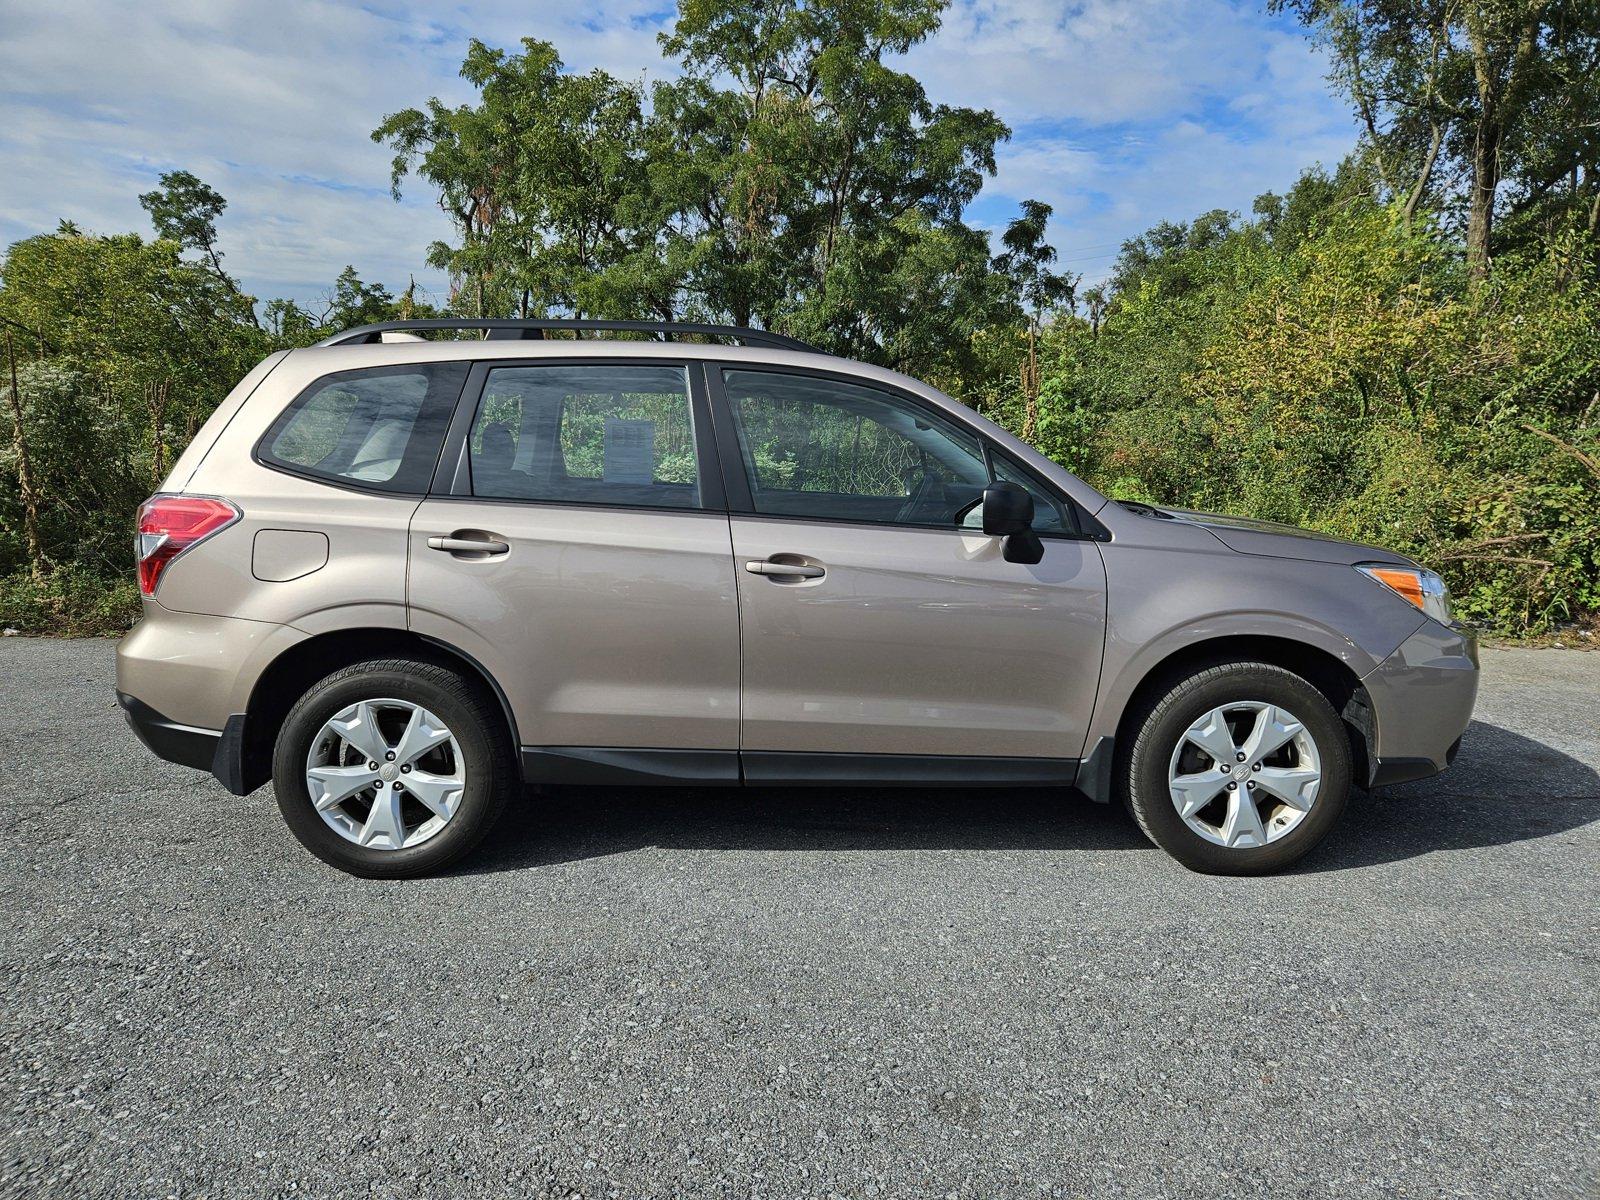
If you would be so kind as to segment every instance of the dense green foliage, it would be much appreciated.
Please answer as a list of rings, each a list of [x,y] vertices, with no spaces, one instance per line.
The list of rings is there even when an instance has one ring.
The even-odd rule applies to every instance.
[[[1305,224],[1284,220],[1305,191],[1322,192],[1329,181],[1313,175],[1286,201],[1268,200],[1257,220],[1202,219],[1146,263],[1133,254],[1098,338],[1078,323],[1059,323],[1047,339],[1039,446],[1113,495],[1280,520],[1398,549],[1444,571],[1466,616],[1501,633],[1540,629],[1600,608],[1600,299],[1581,242],[1569,242],[1501,262],[1487,285],[1472,285],[1459,247],[1432,228],[1404,229],[1399,213],[1360,194],[1320,210]],[[1013,400],[1005,415],[1020,424],[1020,406]]]
[[[0,391],[6,398],[0,447],[0,626],[29,630],[106,631],[124,627],[137,609],[130,568],[133,513],[156,487],[199,426],[238,380],[269,351],[315,340],[335,328],[395,315],[404,304],[345,269],[319,314],[285,300],[267,303],[268,327],[259,320],[253,303],[222,270],[211,224],[222,198],[181,171],[172,187],[144,198],[158,226],[175,235],[147,241],[135,234],[92,236],[71,225],[13,244],[0,267],[0,332],[6,352]],[[201,250],[199,261],[183,256],[185,248]]]
[[[430,263],[450,272],[462,311],[472,315],[572,313],[582,316],[706,320],[781,329],[835,352],[919,373],[969,364],[972,333],[1017,312],[1017,282],[991,259],[987,236],[963,222],[963,211],[995,168],[995,145],[1010,132],[993,113],[935,104],[916,79],[884,64],[936,30],[942,5],[934,0],[842,0],[828,4],[738,5],[722,0],[684,0],[673,32],[661,42],[685,73],[648,91],[602,72],[567,73],[553,45],[528,38],[514,55],[473,41],[461,73],[482,92],[479,104],[450,108],[437,100],[388,116],[372,136],[392,147],[395,193],[413,170],[436,188],[457,240],[430,248]]]
[[[1009,131],[993,113],[941,105],[889,59],[937,32],[942,0],[762,4],[685,0],[664,47],[684,73],[647,89],[604,74],[566,72],[554,47],[529,38],[514,54],[472,42],[463,69],[479,100],[454,109],[435,101],[385,117],[373,136],[393,149],[393,187],[424,180],[454,225],[452,241],[418,251],[452,280],[451,310],[467,315],[567,314],[714,320],[760,325],[926,378],[1014,429],[1110,495],[1275,518],[1405,550],[1446,573],[1463,614],[1498,633],[1532,633],[1600,612],[1600,277],[1600,8],[1567,0],[1274,0],[1327,45],[1364,137],[1350,160],[1258,201],[1250,217],[1214,211],[1127,242],[1110,278],[1091,288],[1053,269],[1047,206],[1030,200],[994,241],[965,218]],[[246,297],[226,270],[216,227],[225,199],[181,170],[141,198],[157,237],[89,235],[69,225],[11,246],[0,269],[0,326],[10,346],[0,384],[0,624],[27,629],[116,630],[134,610],[127,558],[131,514],[219,398],[262,355],[356,323],[430,312],[345,268],[320,307]],[[898,447],[861,447],[847,430],[820,430],[818,463],[762,461],[770,472],[893,470]]]

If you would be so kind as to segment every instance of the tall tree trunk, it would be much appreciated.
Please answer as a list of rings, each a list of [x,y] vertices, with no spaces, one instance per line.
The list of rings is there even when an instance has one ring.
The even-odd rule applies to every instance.
[[[24,532],[32,579],[37,584],[49,573],[50,565],[43,552],[39,531],[38,513],[39,505],[26,441],[20,390],[13,338],[9,331],[4,335],[10,373],[10,404],[13,427],[13,446],[17,461],[20,494],[24,511]]]
[[[1037,336],[1036,319],[1030,318],[1028,328],[1028,353],[1023,372],[1023,387],[1025,402],[1025,418],[1021,434],[1022,440],[1031,442],[1036,435],[1038,423],[1039,378],[1037,356]]]
[[[1444,137],[1445,127],[1436,117],[1432,122],[1432,128],[1430,144],[1417,179],[1404,205],[1402,217],[1404,231],[1410,233],[1416,212],[1425,193],[1431,178]]]
[[[1482,280],[1488,274],[1495,199],[1499,180],[1499,130],[1497,118],[1486,112],[1479,120],[1475,133],[1472,161],[1469,216],[1466,241],[1467,258],[1473,278]]]
[[[1472,61],[1478,102],[1471,167],[1467,253],[1470,271],[1475,279],[1485,278],[1489,269],[1496,194],[1501,172],[1500,153],[1508,121],[1515,113],[1529,65],[1538,48],[1542,6],[1534,0],[1525,0],[1518,26],[1503,32],[1515,39],[1503,69],[1496,61],[1496,48],[1490,39],[1503,31],[1485,24],[1492,17],[1484,0],[1472,0],[1465,6],[1464,20]]]
[[[151,423],[151,435],[153,488],[158,488],[166,475],[166,464],[167,450],[164,427],[170,392],[170,380],[161,380],[147,383],[144,389],[144,396]]]

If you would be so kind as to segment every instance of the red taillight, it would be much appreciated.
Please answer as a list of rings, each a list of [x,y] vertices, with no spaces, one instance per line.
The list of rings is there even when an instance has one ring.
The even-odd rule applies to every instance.
[[[240,510],[228,501],[207,497],[176,495],[155,495],[139,508],[136,547],[140,589],[145,596],[152,596],[167,565],[188,549],[237,521],[241,515]]]

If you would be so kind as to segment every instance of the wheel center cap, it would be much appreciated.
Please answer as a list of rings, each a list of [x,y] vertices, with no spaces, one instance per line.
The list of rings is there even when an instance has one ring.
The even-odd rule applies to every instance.
[[[1232,768],[1232,775],[1235,780],[1241,780],[1247,777],[1250,773],[1250,766],[1244,762],[1236,765]]]
[[[385,782],[393,782],[399,774],[399,770],[396,764],[392,762],[387,762],[379,770],[379,777]]]

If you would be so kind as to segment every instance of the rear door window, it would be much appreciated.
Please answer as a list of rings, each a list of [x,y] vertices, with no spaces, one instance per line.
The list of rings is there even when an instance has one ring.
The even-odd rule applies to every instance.
[[[473,495],[484,498],[661,508],[698,508],[701,504],[693,423],[686,372],[682,366],[574,364],[503,367],[490,369],[468,442]]]
[[[257,454],[265,464],[333,483],[381,491],[418,494],[427,492],[448,425],[469,369],[466,363],[417,364],[341,372],[316,380],[284,411],[263,439]]]

